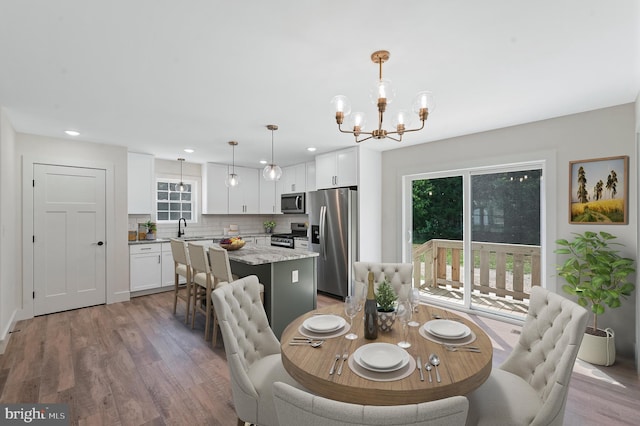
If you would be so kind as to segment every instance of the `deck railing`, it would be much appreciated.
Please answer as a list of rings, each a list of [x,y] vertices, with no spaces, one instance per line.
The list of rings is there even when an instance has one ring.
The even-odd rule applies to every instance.
[[[471,276],[473,280],[472,289],[484,294],[492,293],[499,297],[510,296],[516,300],[529,299],[530,288],[540,284],[540,246],[478,242],[472,242],[473,261]],[[447,240],[433,239],[413,249],[414,283],[422,287],[437,287],[441,285],[449,285],[455,288],[463,287],[463,279],[461,275],[463,270],[463,242],[456,240]]]

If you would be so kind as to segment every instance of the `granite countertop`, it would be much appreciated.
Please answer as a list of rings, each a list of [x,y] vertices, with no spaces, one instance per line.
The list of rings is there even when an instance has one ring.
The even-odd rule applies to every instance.
[[[235,261],[251,265],[257,265],[281,262],[286,261],[316,257],[320,255],[318,253],[305,250],[292,249],[272,246],[259,246],[252,244],[247,244],[239,250],[228,251],[229,259]]]
[[[180,237],[179,240],[187,241],[220,240],[224,238],[230,238],[234,235],[230,235],[226,236],[221,234],[220,235],[200,236],[194,236]],[[158,243],[163,243],[170,242],[170,238],[158,238],[154,240],[142,240],[128,241],[129,245],[141,244]],[[244,233],[239,236],[243,237],[272,236],[272,234],[255,232],[253,233]]]

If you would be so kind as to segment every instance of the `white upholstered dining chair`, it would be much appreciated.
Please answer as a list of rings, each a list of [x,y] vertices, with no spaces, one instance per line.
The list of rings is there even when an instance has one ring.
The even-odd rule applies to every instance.
[[[170,245],[174,262],[174,294],[173,313],[176,314],[177,308],[177,303],[178,299],[184,300],[186,302],[185,311],[185,324],[187,324],[189,318],[191,306],[191,300],[193,296],[193,291],[191,273],[191,267],[186,243],[180,240],[172,239],[170,241]],[[181,276],[185,278],[186,283],[183,287],[179,283]]]
[[[373,406],[353,404],[337,401],[314,395],[280,382],[273,383],[274,401],[280,426],[345,426],[367,426],[371,425],[390,426],[410,425],[415,426],[459,426],[464,425],[467,416],[468,402],[464,396],[457,396],[423,403],[394,406]]]
[[[353,292],[364,291],[361,286],[368,287],[368,274],[370,271],[374,273],[374,283],[376,290],[380,283],[384,282],[385,278],[391,283],[399,299],[403,299],[408,298],[412,287],[413,264],[409,263],[382,263],[360,262],[354,262],[353,267],[355,291]]]
[[[230,376],[234,406],[238,417],[238,425],[242,425],[246,422],[262,426],[278,426],[273,397],[273,383],[277,381],[284,382],[296,387],[301,387],[286,371],[282,364],[279,342],[269,325],[266,313],[260,299],[258,278],[252,275],[240,279],[216,289],[213,291],[212,298],[222,334]]]
[[[509,425],[562,426],[570,378],[580,344],[584,335],[588,314],[586,310],[570,300],[537,286],[532,288],[528,313],[518,341],[512,352],[498,368],[494,368],[486,382],[467,396],[469,400],[469,413],[467,425],[493,426]]]

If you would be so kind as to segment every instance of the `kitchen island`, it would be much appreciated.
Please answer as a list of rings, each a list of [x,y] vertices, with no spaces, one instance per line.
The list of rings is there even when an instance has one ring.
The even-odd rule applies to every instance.
[[[316,308],[317,282],[317,253],[304,250],[246,244],[242,249],[234,251],[228,251],[232,273],[240,277],[251,275],[256,275],[265,288],[264,299],[265,310],[273,331],[278,338],[289,323],[299,316]]]

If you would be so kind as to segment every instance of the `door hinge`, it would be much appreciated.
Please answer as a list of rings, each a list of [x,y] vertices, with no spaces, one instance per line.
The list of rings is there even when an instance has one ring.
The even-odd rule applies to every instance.
[[[33,235],[32,238],[32,242],[35,243],[35,235]]]
[[[35,299],[35,290],[33,293],[33,299]]]
[[[32,180],[32,186],[35,187],[35,180]]]

